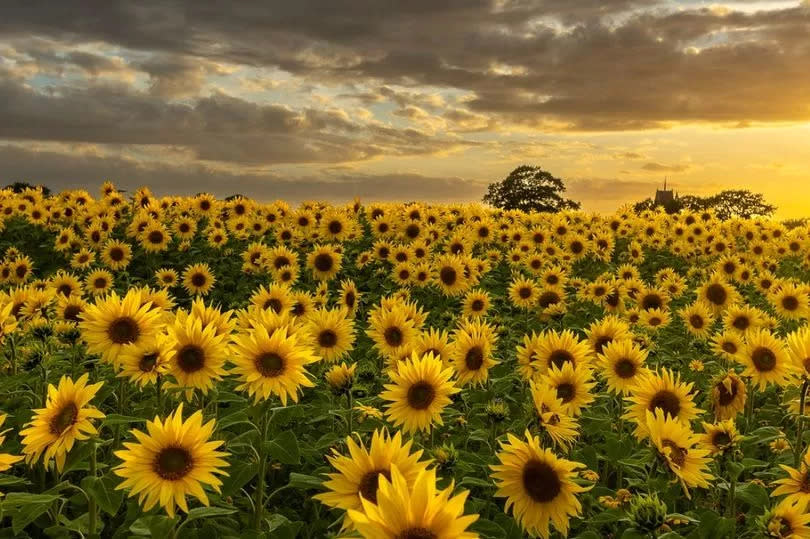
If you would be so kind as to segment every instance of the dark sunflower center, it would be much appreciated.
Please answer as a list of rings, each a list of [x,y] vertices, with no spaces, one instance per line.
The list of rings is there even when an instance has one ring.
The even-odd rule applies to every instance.
[[[663,446],[670,449],[669,458],[672,462],[680,467],[682,467],[686,460],[687,450],[678,446],[677,444],[670,440],[663,440],[662,443]]]
[[[192,275],[191,280],[192,285],[198,288],[202,287],[206,284],[207,280],[206,276],[201,273],[196,273]]]
[[[179,367],[186,373],[193,373],[202,369],[205,364],[205,351],[200,347],[193,344],[187,344],[177,353],[177,359]]]
[[[751,355],[752,361],[757,370],[761,372],[767,372],[773,370],[776,366],[776,357],[773,351],[765,347],[757,347]]]
[[[407,227],[406,228],[405,232],[407,236],[408,237],[412,239],[417,237],[419,234],[420,230],[419,226],[415,224],[412,224]]]
[[[421,527],[413,527],[405,530],[396,536],[396,539],[438,539],[438,535],[429,529]]]
[[[552,352],[549,357],[549,365],[561,369],[567,363],[574,363],[574,356],[568,351],[563,349],[559,349]]]
[[[706,290],[706,296],[708,300],[712,303],[716,305],[721,305],[725,304],[728,295],[726,290],[721,284],[715,283],[709,286]]]
[[[116,344],[127,344],[135,341],[138,337],[140,333],[139,327],[136,321],[129,317],[123,317],[117,319],[110,324],[108,331],[108,335],[111,341]]]
[[[407,395],[407,400],[410,407],[417,410],[426,410],[434,400],[436,395],[436,392],[432,384],[425,381],[420,381],[410,386]]]
[[[704,321],[703,317],[697,314],[690,315],[689,321],[691,326],[696,329],[702,329],[704,326]]]
[[[450,267],[443,267],[440,272],[440,278],[443,283],[448,286],[452,286],[456,282],[457,278],[457,273],[455,269]]]
[[[79,411],[75,403],[72,402],[65,405],[51,420],[49,425],[52,434],[59,435],[64,431],[76,423],[78,417]]]
[[[623,358],[615,362],[614,371],[618,377],[625,379],[630,378],[634,376],[636,372],[636,364],[631,360],[627,358]]]
[[[715,386],[718,392],[718,401],[721,406],[726,406],[732,403],[735,398],[737,394],[737,384],[736,380],[732,380],[730,384],[731,388],[730,392],[725,385],[721,382]]]
[[[468,370],[476,371],[480,369],[484,362],[484,352],[480,346],[472,346],[467,352],[465,356],[465,364]]]
[[[542,308],[546,308],[552,305],[554,305],[560,302],[560,298],[559,294],[553,291],[547,291],[539,296],[538,303]]]
[[[314,265],[317,270],[323,272],[327,272],[331,270],[333,266],[333,260],[331,255],[327,253],[321,253],[316,256],[314,260]]]
[[[18,278],[22,278],[25,277],[28,271],[28,267],[24,265],[21,265],[16,268],[15,272]]]
[[[350,308],[354,307],[356,301],[356,297],[354,292],[350,291],[346,293],[344,301],[346,306]]]
[[[483,310],[484,306],[484,302],[479,299],[477,299],[473,301],[471,305],[471,309],[476,312]]]
[[[731,438],[727,432],[723,431],[718,431],[713,434],[712,439],[712,443],[715,447],[722,448],[727,446],[731,444]]]
[[[339,234],[342,230],[342,224],[338,221],[333,221],[328,224],[328,229],[331,234]]]
[[[65,320],[75,321],[79,321],[79,316],[82,311],[80,307],[76,305],[68,305],[63,312],[63,316]]]
[[[571,252],[575,254],[578,254],[584,251],[584,246],[581,242],[577,241],[575,241],[571,243]]]
[[[403,344],[404,338],[402,331],[397,326],[393,326],[388,328],[384,332],[384,338],[388,346],[395,347],[395,348],[400,346]]]
[[[793,296],[787,296],[782,299],[782,305],[785,310],[790,311],[794,311],[798,309],[799,305],[799,301],[797,297]]]
[[[608,336],[601,336],[596,339],[594,346],[595,351],[600,355],[603,351],[604,347],[613,341],[612,337]]]
[[[181,479],[189,473],[193,466],[193,460],[191,454],[186,449],[178,447],[169,447],[162,450],[155,459],[154,466],[154,470],[162,479],[173,481]]]
[[[743,315],[735,318],[732,323],[735,328],[742,331],[746,330],[751,324],[750,320],[747,316]]]
[[[277,298],[270,298],[264,302],[263,307],[265,309],[272,309],[276,313],[280,313],[282,309],[282,302]]]
[[[58,287],[58,292],[64,296],[68,296],[71,295],[73,289],[72,288],[69,284],[63,284]]]
[[[164,237],[162,232],[158,231],[153,231],[148,234],[148,241],[153,244],[159,244],[163,242]]]
[[[528,299],[532,295],[532,291],[531,288],[527,287],[521,287],[519,290],[519,294],[520,298],[524,299]]]
[[[563,485],[556,471],[547,463],[537,460],[530,460],[523,466],[522,481],[524,488],[533,501],[540,503],[547,503],[552,501],[561,493]]]
[[[576,393],[574,384],[568,383],[564,383],[559,385],[558,385],[556,389],[557,393],[557,397],[564,403],[568,403],[574,399]]]
[[[265,377],[276,377],[282,374],[285,368],[285,361],[281,356],[273,352],[268,352],[261,355],[255,359],[255,365],[258,371]]]
[[[362,497],[376,504],[377,502],[377,492],[379,484],[379,476],[382,475],[389,481],[391,476],[389,470],[374,470],[366,473],[362,478],[359,484],[358,490]]]
[[[318,342],[320,347],[325,348],[332,348],[337,344],[338,340],[337,335],[334,331],[330,329],[325,330],[320,332],[318,336]]]
[[[116,248],[111,249],[109,254],[111,259],[116,262],[121,261],[124,257],[124,253],[122,249],[116,247]]]
[[[95,289],[103,289],[107,287],[108,283],[106,279],[102,277],[99,277],[94,280],[93,284]]]
[[[290,261],[288,257],[284,256],[280,256],[275,259],[273,264],[276,269],[280,269],[285,266],[290,265]]]
[[[738,349],[735,343],[728,341],[726,341],[722,343],[721,347],[726,353],[731,354],[736,354],[738,350]]]
[[[664,412],[672,417],[677,417],[681,409],[680,400],[676,394],[668,390],[660,390],[654,395],[649,404],[648,409],[654,413],[658,409],[663,410]]]
[[[661,297],[655,294],[649,294],[644,297],[642,301],[642,307],[646,310],[661,308],[663,304],[663,301]]]
[[[156,365],[158,357],[158,353],[151,353],[145,355],[140,358],[138,365],[139,369],[143,372],[152,372]]]

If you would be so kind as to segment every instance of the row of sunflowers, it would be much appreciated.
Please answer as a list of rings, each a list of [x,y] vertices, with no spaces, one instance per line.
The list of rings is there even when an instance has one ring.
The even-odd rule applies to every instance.
[[[106,182],[96,197],[81,189],[45,196],[41,190],[0,190],[0,331],[3,355],[0,382],[0,537],[224,537],[421,539],[542,537],[617,538],[810,537],[810,429],[805,429],[810,362],[810,228],[763,220],[719,220],[711,213],[528,214],[473,205],[266,203],[242,197],[157,197],[146,187],[127,195]]]

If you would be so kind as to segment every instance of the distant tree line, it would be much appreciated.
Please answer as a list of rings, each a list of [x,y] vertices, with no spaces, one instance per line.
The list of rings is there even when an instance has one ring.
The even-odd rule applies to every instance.
[[[687,195],[676,198],[664,204],[659,204],[649,198],[635,204],[633,209],[638,212],[655,208],[660,205],[664,208],[667,213],[673,214],[683,210],[694,211],[700,211],[713,210],[718,219],[725,220],[737,217],[742,218],[763,217],[772,215],[777,208],[773,205],[766,202],[763,195],[746,190],[725,190],[714,195],[706,197]]]

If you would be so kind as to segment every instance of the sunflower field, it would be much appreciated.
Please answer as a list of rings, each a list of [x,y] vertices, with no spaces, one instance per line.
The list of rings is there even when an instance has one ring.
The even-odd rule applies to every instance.
[[[321,538],[417,539],[563,537],[589,538],[810,538],[810,427],[805,420],[810,369],[810,226],[788,227],[774,220],[719,220],[712,212],[671,214],[648,212],[528,214],[473,205],[265,203],[241,197],[156,197],[146,187],[127,195],[106,182],[97,196],[79,189],[46,196],[39,190],[0,190],[0,537]]]

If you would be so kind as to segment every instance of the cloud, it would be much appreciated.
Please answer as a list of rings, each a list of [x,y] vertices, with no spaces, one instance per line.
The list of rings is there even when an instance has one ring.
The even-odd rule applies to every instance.
[[[675,164],[671,165],[654,162],[648,162],[639,167],[643,170],[654,172],[684,172],[690,168],[690,164]]]

